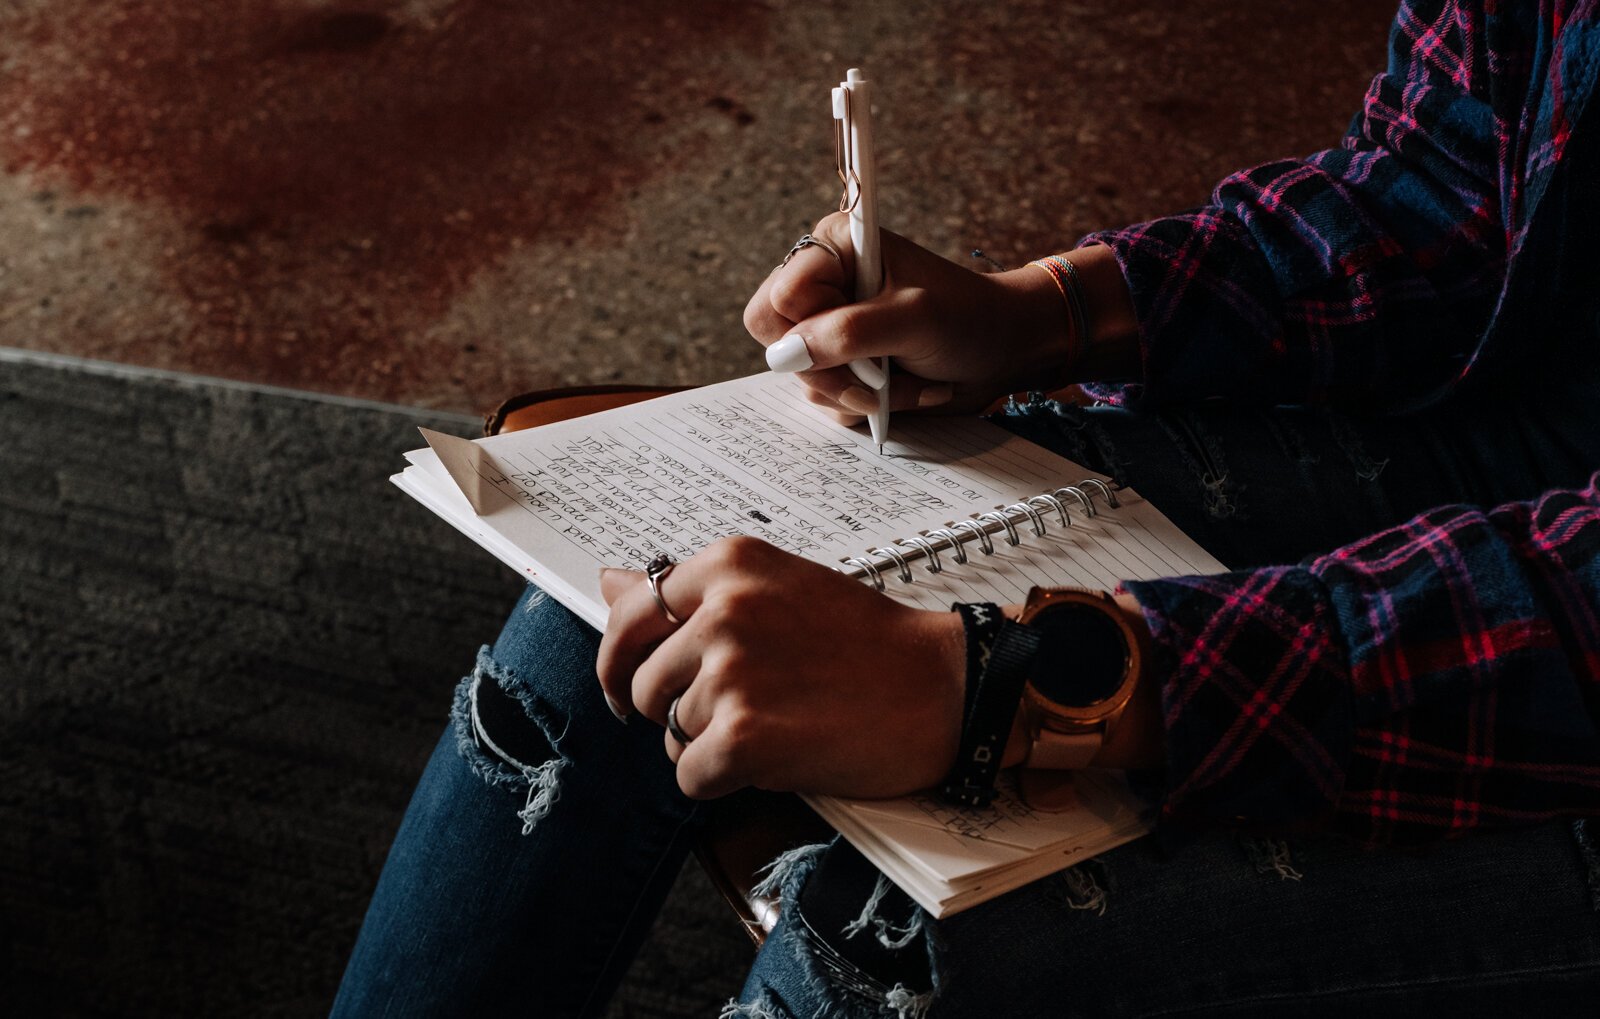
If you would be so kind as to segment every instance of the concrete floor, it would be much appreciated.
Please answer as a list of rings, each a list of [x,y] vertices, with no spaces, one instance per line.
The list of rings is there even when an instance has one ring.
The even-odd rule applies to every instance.
[[[619,380],[696,384],[758,369],[758,352],[738,323],[743,301],[792,240],[837,200],[826,87],[857,63],[879,82],[884,224],[956,259],[977,246],[1007,265],[1069,246],[1082,233],[1198,204],[1218,176],[1246,164],[1334,144],[1381,62],[1392,1],[1183,3],[1146,0],[837,3],[620,0],[234,0],[230,4],[16,0],[0,9],[0,344],[455,410],[478,411],[523,388]]]

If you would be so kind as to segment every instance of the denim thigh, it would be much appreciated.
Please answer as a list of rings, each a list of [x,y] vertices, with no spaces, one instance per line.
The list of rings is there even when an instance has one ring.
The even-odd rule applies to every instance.
[[[690,848],[699,813],[677,788],[659,728],[647,723],[620,724],[604,703],[593,668],[600,635],[538,589],[525,590],[493,647],[484,648],[458,689],[451,721],[416,788],[379,880],[334,1007],[335,1016],[599,1015],[648,931]],[[474,727],[473,715],[493,700],[501,710],[486,728]]]
[[[856,852],[841,842],[818,852],[800,868],[782,915],[729,1017],[808,1019],[818,1016],[968,1017],[1229,1015],[1236,1016],[1588,1015],[1600,992],[1600,920],[1592,905],[1588,863],[1565,823],[1552,823],[1529,829],[1485,834],[1416,851],[1367,851],[1335,838],[1280,841],[1217,832],[1175,847],[1151,836],[941,921],[927,920],[897,891],[875,898],[874,882],[831,859]],[[916,936],[891,951],[905,930]]]

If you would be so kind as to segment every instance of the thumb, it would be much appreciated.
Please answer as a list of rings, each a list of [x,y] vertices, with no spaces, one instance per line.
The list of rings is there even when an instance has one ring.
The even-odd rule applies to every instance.
[[[921,337],[914,303],[917,290],[897,289],[867,300],[828,310],[799,322],[781,339],[766,349],[768,367],[777,372],[793,372],[831,368],[864,358],[901,357],[913,351]]]

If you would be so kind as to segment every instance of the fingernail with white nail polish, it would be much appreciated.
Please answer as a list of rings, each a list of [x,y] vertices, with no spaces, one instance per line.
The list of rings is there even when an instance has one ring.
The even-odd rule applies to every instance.
[[[612,714],[622,723],[626,724],[628,720],[628,714],[622,710],[620,705],[609,693],[602,691],[604,697]]]
[[[773,372],[788,373],[799,372],[810,368],[813,363],[803,337],[795,332],[785,336],[766,349],[765,355],[768,366]]]
[[[850,386],[841,393],[837,399],[841,405],[854,412],[862,414],[868,414],[875,413],[878,409],[878,397],[873,393],[862,386]]]
[[[923,408],[939,406],[950,402],[953,397],[953,386],[948,384],[943,384],[925,387],[918,396],[918,406]]]

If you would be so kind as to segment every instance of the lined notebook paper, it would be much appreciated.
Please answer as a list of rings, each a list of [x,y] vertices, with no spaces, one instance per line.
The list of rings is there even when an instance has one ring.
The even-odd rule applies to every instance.
[[[683,559],[720,537],[743,533],[828,565],[918,536],[1099,475],[977,418],[899,418],[882,457],[865,434],[844,429],[803,402],[790,378],[765,373],[573,420],[475,441],[481,459],[471,466],[488,491],[484,513],[476,513],[432,448],[406,454],[412,465],[394,481],[600,629],[607,615],[596,576],[601,565],[641,568],[659,551]],[[946,611],[953,601],[1022,602],[1031,586],[1067,584],[1108,590],[1124,579],[1218,571],[1220,565],[1130,489],[1117,492],[1118,509],[1089,516],[1073,499],[1063,499],[1072,524],[1063,528],[1052,511],[1040,513],[1049,526],[1043,538],[1017,513],[1019,545],[1008,545],[1003,531],[994,534],[992,555],[969,542],[965,566],[946,551],[937,575],[918,562],[911,584],[885,572],[885,593],[909,604]]]
[[[864,432],[845,429],[804,402],[794,378],[764,373],[538,428],[472,441],[430,434],[431,448],[414,450],[394,483],[599,629],[606,624],[597,571],[603,566],[640,568],[661,551],[683,560],[720,537],[743,533],[881,585],[886,595],[911,605],[944,612],[957,601],[1023,602],[1030,587],[1071,585],[1109,590],[1125,579],[1220,572],[1223,566],[1129,488],[1111,492],[1107,479],[978,418],[897,418],[882,456]],[[925,908],[943,916],[1133,838],[1147,829],[1141,805],[1114,776],[1079,775],[1077,808],[1042,816],[1005,788],[993,812],[956,811],[920,797],[876,802],[809,796],[806,800]]]

